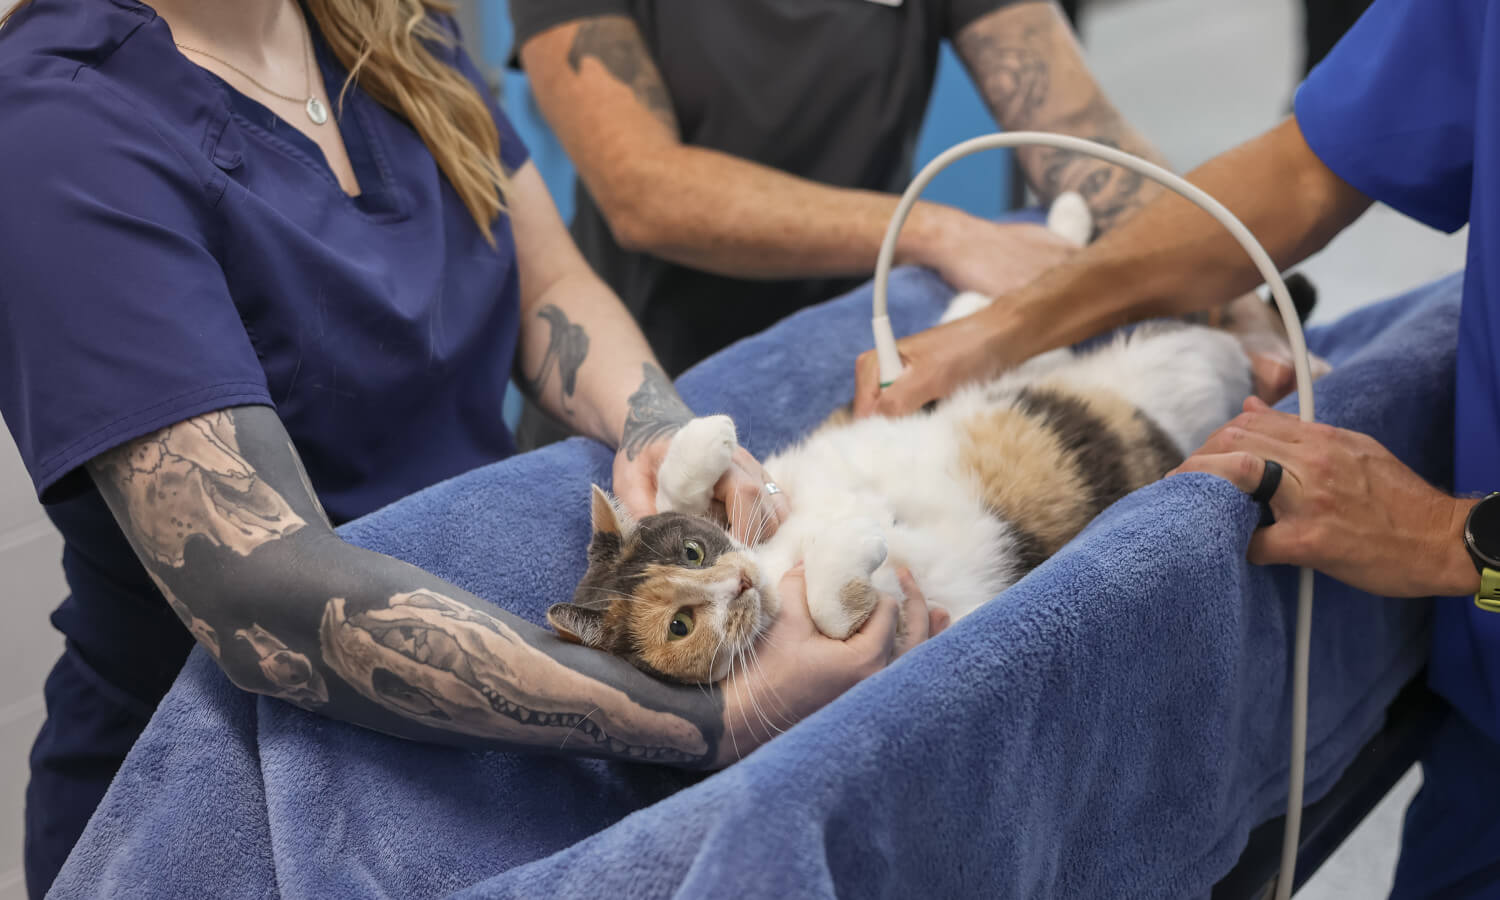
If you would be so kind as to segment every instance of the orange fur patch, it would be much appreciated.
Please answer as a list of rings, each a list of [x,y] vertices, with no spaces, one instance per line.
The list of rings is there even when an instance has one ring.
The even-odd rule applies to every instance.
[[[1077,464],[1053,431],[1041,421],[1013,407],[984,412],[965,423],[959,465],[978,480],[985,502],[998,516],[1023,528],[1038,540],[1044,553],[1050,556],[1081,530],[1094,513],[1091,507],[1089,487]]]

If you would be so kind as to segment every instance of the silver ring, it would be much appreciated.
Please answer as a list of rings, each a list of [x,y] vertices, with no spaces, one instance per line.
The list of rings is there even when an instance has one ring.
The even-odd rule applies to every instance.
[[[768,494],[773,495],[782,493],[781,488],[776,483],[767,481],[765,484],[765,488]]]

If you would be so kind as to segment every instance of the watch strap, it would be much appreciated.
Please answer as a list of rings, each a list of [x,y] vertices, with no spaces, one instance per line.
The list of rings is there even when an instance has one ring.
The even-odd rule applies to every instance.
[[[1479,592],[1475,594],[1474,601],[1476,606],[1487,611],[1500,613],[1500,571],[1487,567],[1481,568],[1481,582]]]

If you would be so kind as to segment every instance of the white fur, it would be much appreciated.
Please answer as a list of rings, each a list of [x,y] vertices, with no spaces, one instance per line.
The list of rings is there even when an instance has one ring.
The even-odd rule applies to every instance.
[[[1068,191],[1059,195],[1050,207],[1046,223],[1049,230],[1078,247],[1085,246],[1092,235],[1094,227],[1092,213],[1083,197],[1076,192]]]
[[[1019,577],[1011,527],[984,508],[981,488],[962,472],[959,458],[964,423],[987,409],[1008,405],[1015,392],[1041,379],[1088,388],[1107,388],[1152,418],[1186,456],[1235,413],[1252,386],[1248,360],[1236,339],[1222,332],[1202,327],[1144,327],[1083,355],[1065,349],[1044,354],[994,381],[961,389],[932,412],[898,419],[870,418],[823,431],[764,462],[792,503],[792,512],[771,540],[753,550],[760,563],[760,589],[769,597],[786,570],[805,558],[810,612],[821,631],[842,638],[859,624],[839,600],[840,589],[852,579],[869,576],[880,590],[899,595],[894,566],[908,567],[928,598],[958,619],[1007,587]],[[687,426],[675,439],[667,457],[674,470],[663,475],[664,509],[692,510],[677,501],[688,500],[696,507],[728,465],[719,442],[726,434],[722,424],[697,426],[704,419]],[[685,457],[709,451],[715,465],[691,465]]]
[[[728,416],[718,415],[692,420],[674,436],[658,473],[657,510],[673,510],[693,515],[702,515],[708,512],[715,484],[728,468],[737,445],[737,433],[733,422]]]

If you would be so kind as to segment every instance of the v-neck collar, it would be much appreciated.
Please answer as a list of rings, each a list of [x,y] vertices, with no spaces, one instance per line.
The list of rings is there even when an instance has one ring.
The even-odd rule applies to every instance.
[[[361,212],[374,217],[404,217],[407,212],[381,146],[378,120],[389,113],[381,109],[355,84],[339,99],[347,74],[324,39],[313,18],[303,9],[312,38],[314,54],[330,103],[330,122],[338,128],[361,192],[353,197],[345,193],[318,144],[269,108],[241,92],[209,70],[199,67],[224,94],[231,114],[240,126],[267,146],[309,167],[341,197]]]

